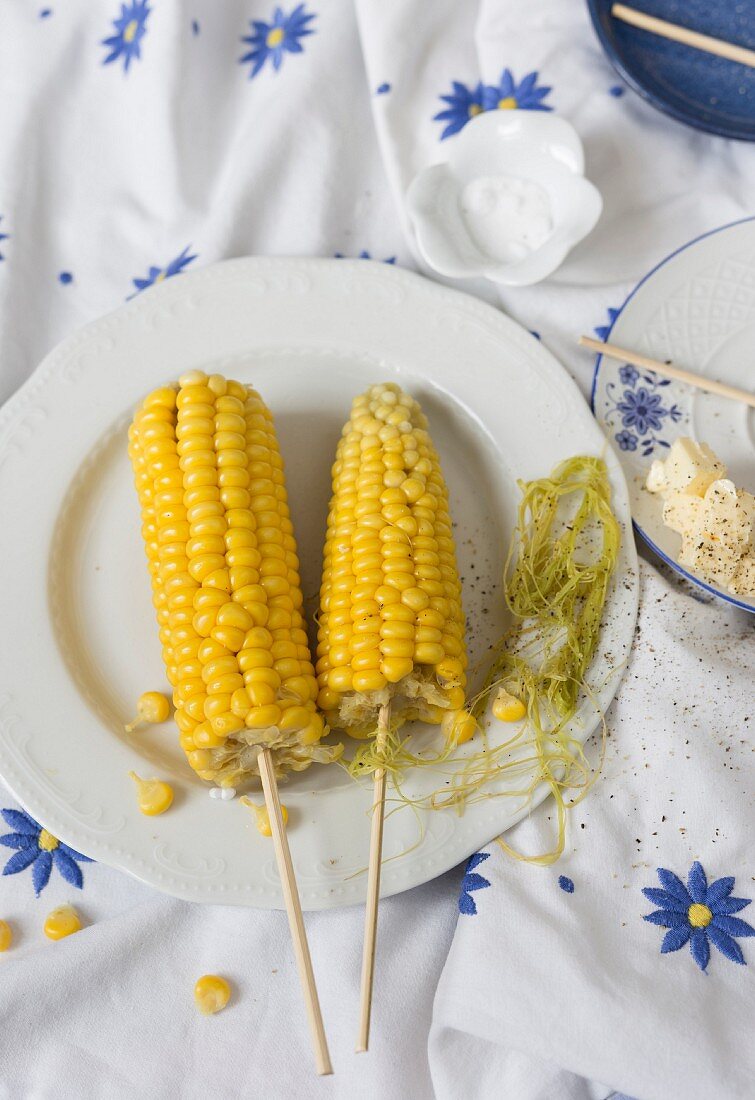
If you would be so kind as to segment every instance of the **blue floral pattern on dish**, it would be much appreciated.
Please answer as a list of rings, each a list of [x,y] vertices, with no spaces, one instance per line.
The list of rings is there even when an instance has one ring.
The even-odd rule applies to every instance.
[[[664,379],[649,371],[640,371],[628,364],[621,367],[619,371],[620,385],[612,381],[607,384],[605,390],[607,407],[604,416],[606,427],[614,430],[614,440],[622,451],[640,452],[643,457],[649,457],[657,449],[670,447],[669,439],[664,438],[666,426],[679,423],[685,414],[676,403],[665,404],[663,389],[670,384],[670,380]]]
[[[458,901],[459,913],[466,915],[477,915],[477,907],[471,892],[490,887],[490,882],[480,874],[476,873],[475,868],[490,857],[490,853],[484,852],[479,852],[472,855],[467,863],[461,885],[460,895]]]
[[[285,52],[294,53],[303,53],[301,39],[316,32],[309,25],[316,17],[315,13],[307,12],[305,4],[301,3],[287,15],[280,7],[276,7],[271,21],[251,20],[253,34],[242,37],[241,41],[251,47],[239,60],[240,64],[251,63],[249,78],[255,77],[269,59],[275,72],[280,69]]]
[[[9,234],[0,231],[0,242],[9,239]],[[5,257],[1,251],[0,254],[0,261],[3,261]],[[2,216],[0,216],[0,223],[2,220]]]
[[[676,874],[664,868],[656,869],[662,888],[645,888],[641,891],[649,901],[659,907],[642,919],[668,929],[661,944],[661,953],[675,952],[689,943],[692,957],[701,970],[705,971],[709,961],[711,944],[729,960],[742,965],[746,965],[743,953],[736,939],[755,936],[755,928],[734,915],[751,903],[751,899],[730,896],[735,884],[735,877],[720,878],[708,885],[706,874],[699,862],[695,862],[690,870],[686,886]]]
[[[146,31],[146,22],[151,10],[148,5],[148,0],[133,0],[131,4],[122,3],[120,16],[112,21],[116,33],[101,41],[110,51],[103,61],[104,65],[123,59],[123,73],[127,73],[132,60],[141,58],[140,46]]]
[[[189,255],[191,245],[187,245],[184,250],[164,267],[150,266],[146,277],[132,279],[133,283],[136,289],[130,297],[133,297],[145,289],[179,273],[190,263],[197,258],[196,254]]]
[[[54,865],[67,883],[79,889],[83,888],[83,875],[77,863],[94,861],[64,844],[40,825],[24,811],[6,808],[0,811],[5,823],[14,831],[0,837],[0,845],[16,850],[5,865],[2,874],[6,876],[19,873],[31,866],[33,887],[38,897],[48,883]]]
[[[538,71],[527,73],[518,84],[509,68],[505,68],[497,85],[485,85],[481,82],[471,88],[461,82],[452,81],[452,92],[439,97],[446,107],[434,116],[434,120],[447,123],[441,134],[441,141],[460,131],[471,118],[484,111],[499,109],[520,109],[549,111],[554,109],[543,102],[552,89],[548,86],[538,85]]]

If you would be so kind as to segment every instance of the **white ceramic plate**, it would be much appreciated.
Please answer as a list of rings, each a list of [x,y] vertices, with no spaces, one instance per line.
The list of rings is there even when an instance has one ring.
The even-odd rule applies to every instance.
[[[539,342],[500,313],[470,298],[388,266],[360,261],[242,259],[174,278],[60,344],[0,414],[0,554],[5,582],[0,588],[1,649],[0,774],[24,806],[52,832],[83,853],[123,869],[164,891],[191,900],[277,907],[282,903],[271,843],[256,832],[249,810],[239,804],[213,801],[183,759],[172,723],[127,737],[122,730],[141,691],[165,686],[126,448],[126,426],[135,403],[154,386],[194,366],[255,382],[277,417],[310,612],[317,591],[332,457],[353,396],[375,380],[396,378],[423,401],[446,471],[457,529],[473,665],[505,627],[498,582],[519,496],[514,479],[543,475],[567,455],[603,452],[605,440],[572,381]],[[371,790],[358,786],[337,766],[312,768],[287,782],[283,797],[290,811],[290,840],[304,907],[325,908],[364,900]],[[386,895],[418,885],[445,871],[520,818],[528,809],[514,798],[499,798],[473,806],[462,818],[448,811],[416,815],[405,807],[387,817],[382,891]],[[627,532],[591,680],[603,708],[609,704],[632,640],[637,604],[636,558],[631,534]],[[128,771],[167,778],[177,789],[173,809],[157,819],[139,816]],[[627,490],[618,462],[610,456],[615,507],[626,528],[629,518]],[[431,791],[444,780],[426,770],[409,778],[408,792]],[[584,740],[596,725],[591,706],[584,704],[574,734]]]
[[[605,339],[618,345],[752,392],[755,373],[755,219],[746,219],[699,237],[666,258],[643,279],[625,301]],[[597,357],[592,399],[595,415],[618,452],[630,489],[632,515],[637,531],[670,566],[702,588],[746,610],[755,612],[755,599],[737,596],[710,584],[678,564],[681,537],[663,525],[661,500],[643,488],[651,461],[665,456],[672,441],[683,434],[709,444],[726,465],[736,485],[755,493],[755,410],[605,357]]]

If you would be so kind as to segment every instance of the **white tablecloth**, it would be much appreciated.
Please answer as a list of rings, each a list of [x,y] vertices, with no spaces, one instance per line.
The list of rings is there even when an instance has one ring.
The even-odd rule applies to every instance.
[[[747,1031],[755,1009],[746,907],[731,899],[755,897],[750,716],[754,646],[751,621],[733,610],[701,604],[644,565],[638,645],[610,721],[609,747],[602,779],[570,819],[566,858],[547,871],[516,863],[490,844],[468,868],[460,895],[461,869],[382,905],[372,1051],[352,1055],[362,929],[361,909],[312,915],[307,924],[337,1076],[315,1080],[283,915],[188,905],[163,897],[104,866],[57,857],[45,886],[48,857],[8,794],[2,863],[13,872],[0,879],[0,915],[15,926],[15,945],[0,961],[0,1097],[68,1100],[260,1095],[270,1096],[600,1098],[621,1090],[646,1099],[752,1096],[755,1067]],[[157,280],[233,255],[369,255],[415,267],[401,199],[414,170],[444,154],[443,130],[465,122],[479,82],[571,118],[585,140],[588,173],[604,194],[606,213],[595,232],[547,284],[502,295],[502,306],[553,349],[587,391],[593,363],[574,348],[575,334],[600,326],[638,277],[669,250],[706,229],[747,214],[753,174],[750,149],[687,130],[662,117],[624,88],[599,51],[582,5],[574,0],[358,1],[317,0],[278,11],[265,0],[31,3],[23,0],[0,8],[0,398],[8,397],[58,339]],[[196,1015],[190,998],[193,981],[205,971],[226,973],[235,985],[233,1006],[209,1021]],[[40,934],[45,913],[63,901],[74,901],[87,923],[84,932],[53,945]],[[509,836],[526,851],[541,847],[553,826],[546,805]],[[706,901],[713,921],[691,931],[689,907]],[[467,288],[498,302],[489,286]]]

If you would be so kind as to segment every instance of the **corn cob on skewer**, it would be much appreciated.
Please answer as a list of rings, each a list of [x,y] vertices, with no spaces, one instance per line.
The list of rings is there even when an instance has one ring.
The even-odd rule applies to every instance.
[[[172,685],[181,744],[199,777],[229,787],[256,775],[262,782],[318,1070],[323,1075],[332,1071],[275,775],[335,759],[341,750],[319,745],[325,726],[316,709],[317,688],[303,620],[299,565],[288,508],[282,463],[271,415],[257,393],[243,384],[195,371],[182,376],[177,386],[162,387],[146,397],[129,430],[129,447],[142,514],[143,532],[167,675]]]
[[[467,664],[461,596],[445,482],[419,403],[394,384],[376,385],[354,400],[350,417],[337,448],[324,557],[317,651],[318,701],[332,725],[344,728],[354,736],[375,736],[377,710],[390,701],[393,726],[415,718],[438,724],[447,711],[463,707]]]
[[[464,706],[467,663],[461,597],[445,481],[419,403],[394,384],[375,385],[355,400],[337,449],[323,565],[317,653],[318,701],[331,723],[357,737],[375,737],[378,760],[385,749],[388,734],[413,718],[437,724]],[[384,767],[375,769],[357,1052],[368,1050],[375,953],[386,779]]]
[[[271,748],[277,774],[305,768],[314,761],[329,762],[338,752],[319,744],[325,728],[316,708],[317,689],[303,617],[298,558],[287,503],[284,474],[271,415],[256,391],[240,383],[197,371],[184,375],[177,386],[161,387],[146,398],[134,417],[129,434],[129,446],[142,513],[143,532],[167,675],[173,687],[176,721],[189,763],[203,779],[230,787],[259,772],[257,757],[262,746]]]

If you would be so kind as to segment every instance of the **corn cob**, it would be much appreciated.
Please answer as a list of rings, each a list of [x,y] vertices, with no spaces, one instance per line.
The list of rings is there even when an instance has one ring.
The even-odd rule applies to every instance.
[[[319,744],[325,726],[316,709],[317,688],[303,619],[298,557],[287,502],[283,468],[271,414],[253,388],[194,370],[181,378],[177,386],[160,387],[143,401],[129,430],[129,447],[141,509],[144,539],[166,671],[171,684],[181,744],[193,769],[205,780],[231,787],[259,772],[258,757],[261,747],[271,748],[276,772],[305,769],[312,761],[329,762],[339,751]]]
[[[419,403],[394,383],[373,386],[355,400],[337,449],[323,563],[317,654],[318,700],[330,723],[358,737],[375,735],[377,711],[390,703],[393,729],[414,718],[435,723],[464,704],[467,664],[461,596],[445,481]]]

